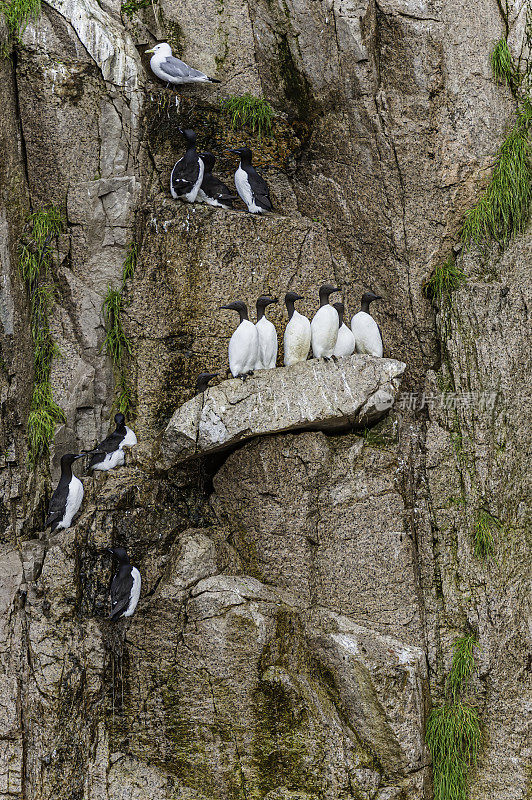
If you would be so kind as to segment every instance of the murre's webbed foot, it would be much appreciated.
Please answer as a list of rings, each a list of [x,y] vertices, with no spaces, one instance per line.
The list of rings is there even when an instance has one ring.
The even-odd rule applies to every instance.
[[[331,357],[332,361],[335,363],[339,362],[338,361],[338,357],[333,354]]]
[[[253,370],[249,370],[251,371],[248,371],[247,375],[249,376],[253,376],[254,375],[254,371]]]

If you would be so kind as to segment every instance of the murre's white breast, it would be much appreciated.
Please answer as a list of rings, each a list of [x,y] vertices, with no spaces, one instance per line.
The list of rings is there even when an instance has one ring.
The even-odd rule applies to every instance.
[[[333,354],[337,339],[339,327],[339,322],[338,313],[332,305],[327,304],[320,307],[314,316],[311,325],[311,341],[313,354],[314,358],[330,358]]]
[[[383,347],[382,338],[377,324],[370,314],[364,311],[360,311],[352,317],[351,327],[355,340],[355,347],[357,353],[367,354],[379,357],[383,356]]]
[[[277,333],[275,327],[272,322],[264,316],[256,323],[256,327],[258,334],[258,356],[255,369],[273,369],[276,364],[278,345]]]
[[[254,370],[256,364],[258,352],[258,335],[256,327],[251,321],[244,319],[239,325],[231,337],[228,350],[229,362],[230,371],[235,378]]]
[[[139,600],[141,589],[141,577],[137,567],[132,567],[131,572],[131,576],[133,580],[133,584],[131,590],[129,603],[126,610],[122,616],[124,617],[128,617],[132,616],[137,606]]]
[[[74,517],[80,508],[84,494],[84,490],[82,482],[73,474],[68,487],[68,492],[64,516],[55,529],[65,529],[69,528]]]
[[[134,432],[130,428],[126,426],[126,434],[119,447],[122,449],[125,447],[134,447],[137,443],[137,438]]]
[[[344,322],[339,328],[337,340],[333,353],[333,355],[339,358],[348,356],[354,353],[355,347],[355,339],[352,332]]]
[[[286,327],[284,337],[284,364],[287,366],[306,360],[309,352],[311,340],[311,324],[307,317],[294,310],[293,314]]]

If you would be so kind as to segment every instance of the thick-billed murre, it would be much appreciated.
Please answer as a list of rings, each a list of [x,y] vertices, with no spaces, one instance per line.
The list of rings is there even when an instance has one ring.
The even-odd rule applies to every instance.
[[[376,300],[382,299],[382,297],[370,291],[366,293],[362,296],[361,307],[361,311],[354,315],[351,322],[351,327],[355,340],[355,347],[357,353],[367,354],[379,357],[383,356],[383,343],[380,328],[369,312],[370,303]]]
[[[258,333],[256,327],[249,319],[246,303],[240,301],[236,301],[219,308],[237,311],[240,317],[240,323],[232,335],[228,346],[229,367],[233,377],[241,377],[244,381],[247,376],[252,374],[256,364],[258,352]]]
[[[185,155],[175,163],[170,176],[170,191],[173,198],[192,203],[196,200],[198,192],[202,182],[204,173],[204,165],[203,161],[199,156],[196,149],[196,136],[193,130],[190,129],[180,130],[187,142],[187,147]]]
[[[117,558],[119,565],[118,569],[113,578],[110,589],[111,605],[111,612],[109,617],[113,622],[122,617],[131,617],[137,606],[139,600],[141,588],[141,577],[138,569],[130,564],[126,551],[122,548],[109,548],[108,551]]]
[[[215,163],[215,156],[209,152],[203,152],[198,155],[202,160],[204,164],[204,172],[202,182],[196,198],[198,202],[203,202],[209,205],[226,209],[233,209],[233,200],[237,198],[226,185],[211,173]]]
[[[238,154],[240,158],[239,166],[235,173],[235,184],[238,194],[246,205],[250,213],[262,213],[274,210],[269,196],[269,187],[265,180],[255,169],[252,164],[252,151],[247,147],[230,150],[232,152]]]
[[[260,296],[256,303],[257,318],[256,327],[258,334],[258,354],[255,369],[275,369],[278,349],[278,342],[276,329],[272,322],[265,317],[265,310],[268,305],[278,302],[277,298],[273,298],[268,296]]]
[[[288,292],[285,296],[285,303],[287,310],[289,320],[284,333],[284,362],[285,366],[289,366],[307,359],[311,342],[311,327],[310,322],[307,317],[295,310],[294,302],[305,298],[294,292]]]
[[[329,303],[329,298],[331,294],[339,291],[338,288],[330,284],[323,284],[319,291],[320,307],[314,316],[311,323],[311,340],[313,355],[314,358],[323,358],[327,360],[333,356],[334,349],[337,340],[339,327],[339,319],[337,310]]]
[[[355,339],[351,330],[343,321],[345,309],[344,304],[340,302],[332,304],[337,311],[339,320],[339,328],[337,340],[333,353],[335,357],[339,358],[348,356],[354,353],[355,347]]]
[[[51,497],[45,527],[51,527],[51,533],[56,530],[69,528],[82,503],[84,492],[83,483],[72,473],[72,463],[86,454],[74,454],[70,453],[62,456],[61,461],[61,474],[59,482]]]
[[[137,444],[137,438],[134,432],[130,428],[125,425],[125,416],[121,413],[117,413],[114,418],[116,426],[115,430],[94,448],[95,449],[86,453],[91,457],[88,466],[89,469],[105,471],[109,470],[117,466],[122,466],[125,462],[124,447],[132,447]]]

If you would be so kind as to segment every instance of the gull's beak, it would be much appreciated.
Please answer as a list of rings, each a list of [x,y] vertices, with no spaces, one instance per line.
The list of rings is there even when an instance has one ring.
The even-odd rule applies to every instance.
[[[153,48],[151,49],[143,51],[147,54],[149,53],[153,53],[155,52],[155,48]]]

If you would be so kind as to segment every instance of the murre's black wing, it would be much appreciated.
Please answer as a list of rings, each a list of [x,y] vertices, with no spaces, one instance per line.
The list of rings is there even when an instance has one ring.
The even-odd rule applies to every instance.
[[[60,522],[64,515],[68,493],[69,483],[62,476],[57,487],[52,495],[49,506],[47,518],[45,524],[45,528],[51,526],[53,531],[55,529],[54,525]]]
[[[220,180],[210,173],[204,175],[201,188],[206,195],[210,198],[215,199],[232,207],[232,200],[236,199],[237,195],[231,193],[231,190]]]
[[[256,204],[269,211],[274,209],[273,208],[269,195],[269,188],[267,183],[263,177],[251,166],[248,170],[248,179]]]
[[[175,164],[171,174],[171,187],[177,196],[181,196],[187,194],[192,190],[198,179],[200,170],[199,162],[197,158],[188,158],[185,156]]]
[[[98,451],[98,453],[92,456],[88,465],[89,470],[95,465],[102,462],[107,455],[118,450],[120,445],[124,438],[124,434],[120,434],[115,431],[107,437],[90,452]]]
[[[111,598],[111,608],[110,619],[115,620],[126,610],[129,604],[133,582],[133,578],[131,572],[131,568],[129,565],[120,568],[113,579],[110,592]]]

